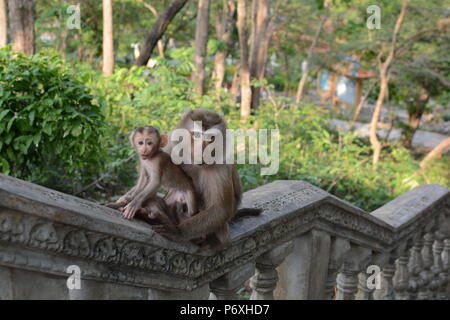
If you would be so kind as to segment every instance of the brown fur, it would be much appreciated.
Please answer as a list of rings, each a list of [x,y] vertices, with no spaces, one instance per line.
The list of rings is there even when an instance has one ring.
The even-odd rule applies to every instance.
[[[217,245],[222,246],[229,242],[229,230],[228,223],[234,216],[242,198],[242,190],[240,180],[235,166],[231,164],[213,164],[209,165],[181,164],[183,170],[192,178],[198,198],[199,212],[195,215],[182,221],[178,226],[180,233],[179,239],[190,240],[200,237],[208,237],[207,243],[204,243],[205,247],[213,246]],[[213,111],[201,108],[186,112],[177,127],[191,130],[192,121],[202,121],[203,129],[206,130],[214,127],[222,131],[224,139],[226,132],[226,125],[224,120],[220,115]],[[172,149],[173,145],[169,143],[165,150],[169,153]],[[170,237],[170,233],[165,230],[159,230],[163,233]]]
[[[197,212],[197,208],[194,187],[190,178],[184,173],[182,169],[171,162],[170,156],[162,151],[160,147],[164,146],[166,141],[166,137],[160,135],[157,129],[149,126],[137,128],[130,137],[130,141],[140,156],[140,172],[138,181],[135,187],[116,202],[124,206],[123,213],[124,217],[129,219],[133,218],[136,213],[142,217],[156,220],[165,225],[173,232],[176,230],[175,225],[187,216],[192,216]],[[156,195],[159,188],[162,188],[168,191],[162,204],[159,197]],[[186,212],[181,212],[177,209],[179,203],[185,204],[187,208]]]

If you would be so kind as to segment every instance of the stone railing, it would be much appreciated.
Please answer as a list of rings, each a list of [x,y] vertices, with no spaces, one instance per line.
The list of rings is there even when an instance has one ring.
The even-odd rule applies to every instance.
[[[0,299],[237,299],[236,291],[250,278],[251,299],[346,299],[449,299],[450,243],[450,190],[438,185],[423,185],[400,196],[374,212],[368,213],[303,181],[277,181],[246,192],[243,205],[265,209],[260,216],[241,219],[231,225],[232,244],[217,252],[197,253],[197,247],[189,243],[178,243],[169,241],[155,233],[144,222],[123,220],[117,211],[71,196],[0,174]],[[68,289],[69,266],[77,266],[81,272],[81,288]],[[371,281],[370,269],[375,270],[374,278],[381,281]]]

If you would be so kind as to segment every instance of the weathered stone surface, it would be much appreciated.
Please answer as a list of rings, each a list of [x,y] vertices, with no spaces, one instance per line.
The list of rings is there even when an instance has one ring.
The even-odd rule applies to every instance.
[[[424,217],[418,214],[425,211],[431,211],[433,207],[440,203],[443,197],[448,196],[449,190],[443,186],[437,185],[422,185],[399,196],[385,205],[371,213],[375,217],[385,222],[395,228],[404,227],[415,222],[419,219]]]
[[[208,300],[210,295],[210,291],[209,286],[206,284],[202,286],[191,291],[180,291],[168,290],[148,289],[148,299],[151,300]]]
[[[13,291],[12,282],[11,269],[9,268],[4,267],[0,266],[0,300],[9,300],[13,299]]]
[[[433,229],[439,214],[448,212],[450,195],[449,190],[439,186],[422,186],[417,194],[428,195],[419,199],[417,206],[411,207],[407,200],[390,203],[371,214],[355,207],[307,183],[300,181],[276,181],[245,193],[242,205],[261,208],[265,211],[258,217],[245,218],[231,224],[231,244],[219,251],[213,252],[197,253],[197,247],[189,243],[179,243],[170,241],[153,232],[144,222],[123,220],[118,212],[97,204],[0,174],[0,265],[7,270],[27,270],[31,272],[40,273],[64,283],[68,276],[66,270],[69,265],[80,266],[82,280],[91,283],[108,283],[111,296],[122,297],[120,292],[129,292],[123,295],[138,298],[144,296],[142,289],[151,288],[153,298],[170,297],[165,293],[178,292],[178,296],[189,296],[189,291],[202,292],[210,282],[246,264],[255,262],[261,255],[313,230],[321,231],[333,238],[349,239],[354,244],[381,253],[390,253],[399,245],[417,236],[417,232],[427,225]],[[93,297],[92,291],[101,290],[93,296],[106,297],[99,285],[85,293],[77,292],[83,297]],[[399,207],[406,206],[414,213],[402,213]],[[10,291],[1,287],[0,294],[7,298]],[[0,279],[7,278],[8,272],[0,271]],[[65,298],[77,298],[73,294],[66,293]],[[399,212],[402,218],[395,218],[396,214],[388,212]],[[412,199],[409,193],[404,199]],[[132,286],[132,290],[120,289]]]
[[[63,300],[68,299],[66,282],[66,278],[51,275],[51,274],[40,273],[16,268],[12,268],[10,274],[11,278],[10,287],[11,285],[12,296],[4,298],[6,299],[18,299],[49,300]],[[1,282],[0,286],[3,287],[4,283]]]
[[[330,237],[327,233],[320,231],[312,230],[312,231],[293,240],[293,245],[292,252],[278,269],[278,272],[283,275],[280,279],[276,293],[277,299],[303,300],[308,299],[323,299],[325,295],[325,286],[329,267],[330,247]]]
[[[243,284],[247,280],[254,274],[255,270],[255,265],[254,261],[249,263],[245,264],[213,281],[210,284],[210,289],[214,295],[214,299],[221,300],[227,300],[238,299],[237,291]]]

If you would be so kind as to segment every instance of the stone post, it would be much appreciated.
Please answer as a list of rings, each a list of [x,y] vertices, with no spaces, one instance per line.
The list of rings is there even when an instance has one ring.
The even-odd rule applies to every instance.
[[[0,266],[0,300],[12,300],[13,298],[13,291],[11,275],[11,269],[6,267]]]
[[[329,235],[322,231],[312,230],[312,231],[293,240],[293,248],[292,252],[286,259],[280,268],[281,272],[285,273],[284,282],[279,284],[285,289],[285,294],[282,299],[298,300],[311,299],[323,299],[325,296],[325,288],[327,277],[331,241]]]

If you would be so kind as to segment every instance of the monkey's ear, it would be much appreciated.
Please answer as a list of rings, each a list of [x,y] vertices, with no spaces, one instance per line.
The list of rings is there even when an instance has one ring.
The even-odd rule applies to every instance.
[[[134,147],[134,143],[133,139],[134,141],[134,136],[136,132],[135,130],[133,131],[132,132],[129,137],[130,142],[133,147]]]
[[[167,134],[161,134],[160,137],[160,147],[164,147],[166,146],[168,142],[168,138]]]

